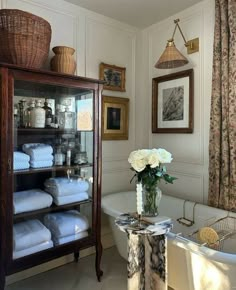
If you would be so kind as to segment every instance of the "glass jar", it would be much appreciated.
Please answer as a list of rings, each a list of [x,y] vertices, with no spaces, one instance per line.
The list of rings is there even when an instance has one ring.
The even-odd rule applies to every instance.
[[[78,165],[85,164],[88,162],[87,152],[85,151],[81,152],[83,151],[76,153],[74,161],[75,164],[80,164]]]
[[[45,128],[45,111],[41,106],[41,101],[39,100],[36,101],[36,106],[32,109],[31,116],[31,126],[34,128]]]
[[[33,101],[30,101],[28,105],[29,105],[24,112],[24,125],[27,129],[28,128],[32,127],[31,120],[31,116],[33,109],[35,106],[35,101],[31,100]]]
[[[160,189],[157,185],[151,186],[150,186],[143,184],[142,188],[143,194],[143,216],[147,216],[151,217],[158,216],[159,214],[159,206],[161,199],[162,195],[162,191]]]
[[[76,127],[74,126],[75,120],[75,113],[70,111],[69,112],[69,108],[67,105],[64,112],[59,112],[59,127],[63,129],[73,129]]]

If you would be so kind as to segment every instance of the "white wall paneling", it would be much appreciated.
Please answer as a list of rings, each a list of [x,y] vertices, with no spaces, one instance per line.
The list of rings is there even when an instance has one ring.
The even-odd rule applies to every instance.
[[[145,51],[148,52],[148,62],[146,62],[149,77],[145,87],[148,92],[149,112],[149,127],[145,129],[149,131],[149,148],[160,147],[165,148],[173,154],[174,159],[172,163],[167,166],[179,179],[172,185],[164,186],[165,193],[200,202],[206,202],[207,198],[208,182],[208,141],[211,82],[212,52],[213,45],[214,9],[214,0],[207,0],[191,7],[161,22],[155,24],[144,30],[147,39]],[[194,130],[192,134],[151,134],[151,128],[152,88],[152,78],[184,70],[194,68]],[[177,29],[175,39],[176,46],[188,59],[190,63],[183,67],[174,69],[164,70],[154,68],[155,63],[163,51],[167,42],[174,30],[174,24],[173,20],[179,18],[180,20],[180,25],[187,40],[198,37],[200,41],[200,48],[198,53],[188,55],[181,35]],[[136,90],[139,91],[139,83]],[[139,109],[136,109],[137,116]]]
[[[134,148],[135,138],[135,93],[135,46],[136,34],[135,30],[131,31],[122,25],[118,25],[111,21],[107,22],[103,18],[99,17],[93,18],[87,16],[86,23],[86,76],[94,78],[98,78],[99,74],[99,64],[102,62],[122,67],[126,67],[126,92],[119,92],[104,90],[102,95],[129,98],[130,102],[129,104],[130,108],[129,113],[129,140],[107,141],[103,141],[103,160],[105,163],[107,159],[114,160],[119,156],[123,156],[123,160],[127,162],[127,159],[130,152]]]

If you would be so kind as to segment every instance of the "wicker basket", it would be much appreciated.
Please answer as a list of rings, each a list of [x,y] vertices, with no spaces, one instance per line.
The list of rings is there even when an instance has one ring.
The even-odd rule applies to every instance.
[[[51,27],[49,23],[42,18],[27,12],[15,9],[2,9],[0,12],[0,62],[20,65],[28,67],[40,68],[44,63],[48,57],[49,49],[51,38]]]

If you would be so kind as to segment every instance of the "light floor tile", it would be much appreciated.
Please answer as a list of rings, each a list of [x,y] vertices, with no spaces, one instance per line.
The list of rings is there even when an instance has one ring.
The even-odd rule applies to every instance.
[[[101,268],[103,271],[103,276],[100,283],[97,280],[95,270],[95,256],[93,255],[80,259],[78,263],[71,263],[32,277],[7,286],[4,290],[76,290],[127,290],[127,262],[121,257],[120,257],[115,247],[104,250],[102,258]]]

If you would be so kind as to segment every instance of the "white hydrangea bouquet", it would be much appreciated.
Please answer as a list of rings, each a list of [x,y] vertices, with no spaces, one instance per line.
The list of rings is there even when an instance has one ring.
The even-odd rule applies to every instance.
[[[172,154],[164,149],[160,148],[158,149],[144,149],[138,150],[131,152],[129,156],[128,161],[131,165],[131,170],[136,172],[131,180],[136,177],[137,182],[142,184],[144,195],[144,214],[149,216],[153,216],[158,215],[158,207],[160,199],[160,189],[158,189],[158,184],[162,178],[166,183],[172,183],[177,178],[170,176],[167,172],[166,167],[162,164],[171,163],[172,159]]]

